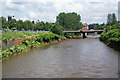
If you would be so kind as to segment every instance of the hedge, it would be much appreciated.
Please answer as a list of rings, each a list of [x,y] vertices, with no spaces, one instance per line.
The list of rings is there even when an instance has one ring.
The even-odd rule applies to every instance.
[[[114,30],[110,30],[106,32],[103,32],[100,37],[100,40],[104,42],[109,46],[119,51],[120,51],[120,29],[112,29]]]

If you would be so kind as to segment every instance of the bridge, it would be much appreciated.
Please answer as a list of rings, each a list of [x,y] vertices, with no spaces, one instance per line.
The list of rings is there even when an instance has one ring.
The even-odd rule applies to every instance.
[[[105,30],[79,30],[77,31],[62,31],[65,33],[82,33],[83,34],[83,38],[87,38],[86,37],[85,33],[92,33],[99,32],[103,32]]]

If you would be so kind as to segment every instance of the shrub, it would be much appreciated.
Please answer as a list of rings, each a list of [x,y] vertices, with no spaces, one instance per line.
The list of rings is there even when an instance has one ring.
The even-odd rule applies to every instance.
[[[13,55],[19,54],[21,52],[27,50],[27,49],[37,47],[41,45],[39,44],[46,42],[44,43],[49,43],[55,40],[61,41],[59,40],[65,39],[65,37],[59,35],[49,32],[44,32],[46,33],[42,32],[44,33],[8,33],[10,34],[6,33],[3,33],[3,37],[2,40],[17,39],[24,38],[21,44],[14,46],[9,47],[6,49],[2,49],[2,60],[3,60]],[[12,36],[12,37],[9,36],[13,35]]]
[[[120,29],[112,29],[114,30],[110,30],[106,32],[103,32],[100,37],[100,40],[104,42],[111,47],[117,50],[120,50]]]

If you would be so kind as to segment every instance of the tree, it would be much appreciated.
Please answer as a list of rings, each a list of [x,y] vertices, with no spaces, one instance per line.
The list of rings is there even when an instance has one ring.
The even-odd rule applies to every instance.
[[[37,30],[41,30],[41,23],[40,22],[36,22],[36,25],[34,29],[36,31]]]
[[[63,26],[63,29],[66,30],[77,30],[81,28],[82,23],[81,22],[80,23],[81,19],[80,15],[74,12],[70,13],[63,13],[65,12],[61,13],[56,17],[56,23],[57,23],[62,26]]]
[[[108,14],[107,21],[107,25],[111,25],[111,26],[115,24],[117,20],[116,17],[115,13],[111,14]]]
[[[17,23],[16,19],[11,19],[13,20],[8,21],[8,28],[12,30],[16,30],[17,28]]]
[[[2,17],[0,17],[0,27],[1,25],[0,29],[5,28],[7,28],[7,23],[6,18]]]
[[[62,31],[63,27],[58,24],[53,23],[53,25],[51,29],[51,33],[52,32],[59,35],[63,35],[63,29]]]
[[[114,25],[117,21],[115,13],[113,13],[112,16],[112,25]]]
[[[28,31],[29,30],[33,30],[34,29],[33,24],[30,20],[26,20],[25,22],[24,20],[24,24],[23,28]]]
[[[2,17],[0,17],[0,22],[2,23],[2,27],[5,28],[2,30],[7,31],[11,30],[9,31],[13,30],[14,32],[14,30],[23,31],[29,31],[30,30],[31,31],[36,30],[34,31],[38,30],[41,31],[39,30],[46,31],[50,31],[56,34],[63,35],[63,27],[60,25],[56,23],[42,22],[44,21],[39,22],[39,21],[35,23],[34,21],[26,20],[27,21],[20,20],[12,19],[8,21],[6,21],[6,18]]]
[[[17,30],[20,31],[21,31],[24,25],[24,22],[22,20],[18,20],[17,23]]]
[[[108,14],[107,19],[107,25],[111,25],[111,14]]]

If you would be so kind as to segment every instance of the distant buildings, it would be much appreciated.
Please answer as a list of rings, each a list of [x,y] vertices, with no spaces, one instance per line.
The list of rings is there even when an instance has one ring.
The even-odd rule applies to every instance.
[[[89,28],[87,23],[83,23],[82,29],[80,30],[85,31],[89,29]],[[85,34],[81,34],[81,35],[86,37],[87,35],[87,33],[83,33]]]
[[[88,30],[89,28],[87,23],[83,23],[82,30]]]
[[[120,0],[118,3],[118,21],[120,21]]]
[[[88,25],[89,29],[93,29],[99,26],[99,23],[92,23],[94,24],[90,24]],[[105,23],[101,24],[104,25],[104,24]]]
[[[88,25],[89,27],[89,29],[94,29],[94,25]]]
[[[12,20],[14,16],[8,16],[8,21]]]

